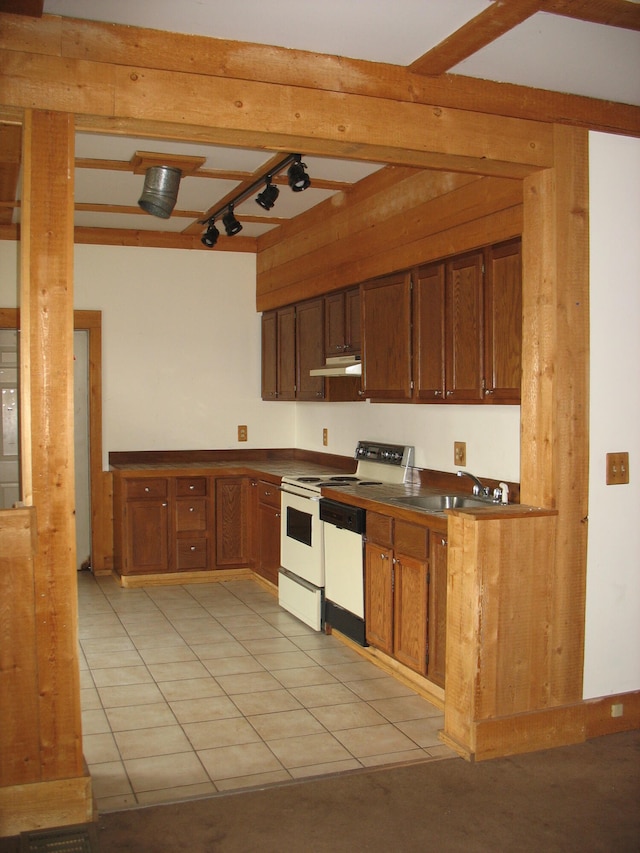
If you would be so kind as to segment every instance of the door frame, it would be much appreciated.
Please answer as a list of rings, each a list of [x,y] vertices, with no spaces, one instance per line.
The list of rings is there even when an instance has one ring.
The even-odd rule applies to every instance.
[[[95,574],[109,574],[112,568],[112,549],[111,474],[102,470],[102,332],[101,327],[102,311],[74,310],[74,331],[79,330],[88,332],[88,399],[89,421],[89,454],[91,517],[91,568]],[[19,330],[19,308],[0,308],[0,328]]]

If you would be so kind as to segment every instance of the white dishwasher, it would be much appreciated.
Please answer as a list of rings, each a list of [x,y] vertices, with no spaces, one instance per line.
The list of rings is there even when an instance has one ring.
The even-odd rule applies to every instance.
[[[320,501],[320,519],[323,523],[325,579],[325,625],[334,628],[363,646],[367,645],[366,640],[364,601],[364,567],[363,538],[365,530],[366,514],[364,509],[347,505],[323,497]]]

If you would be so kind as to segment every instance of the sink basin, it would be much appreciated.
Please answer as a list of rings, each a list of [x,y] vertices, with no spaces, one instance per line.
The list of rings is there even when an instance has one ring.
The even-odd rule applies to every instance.
[[[466,495],[452,494],[447,495],[407,496],[399,497],[392,500],[393,503],[429,512],[442,512],[447,509],[476,507],[492,503],[480,497]]]

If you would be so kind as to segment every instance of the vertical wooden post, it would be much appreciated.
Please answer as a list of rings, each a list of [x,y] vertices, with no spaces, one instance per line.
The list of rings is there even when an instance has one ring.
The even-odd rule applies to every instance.
[[[23,219],[21,229],[21,281],[20,304],[21,336],[21,414],[23,502],[36,508],[38,521],[38,549],[35,558],[35,631],[39,695],[33,698],[39,707],[41,782],[79,776],[83,774],[77,635],[77,586],[75,556],[75,519],[73,417],[73,259],[74,119],[70,114],[41,111],[27,111],[24,124]]]
[[[523,292],[523,371],[521,417],[521,446],[528,451],[521,456],[521,502],[558,509],[554,578],[548,593],[551,610],[551,637],[548,676],[550,704],[555,705],[582,700],[588,496],[589,262],[588,249],[588,138],[586,130],[561,126],[554,127],[554,168],[537,173],[524,181]]]

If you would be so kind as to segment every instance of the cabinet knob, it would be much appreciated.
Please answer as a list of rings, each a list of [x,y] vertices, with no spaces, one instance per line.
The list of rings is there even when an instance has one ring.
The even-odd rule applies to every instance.
[[[195,545],[191,545],[193,546],[190,546],[190,551],[192,551],[192,552],[196,550],[196,546]]]
[[[448,397],[452,396],[453,392],[452,390],[447,390],[446,392],[446,396]]]
[[[189,487],[190,490],[194,490],[195,489],[195,485],[194,484],[190,484]]]
[[[387,555],[383,553],[381,553],[380,556],[381,560],[385,560],[388,559]]]
[[[150,487],[146,486],[145,488],[144,486],[144,491],[147,493],[151,492],[150,491]]]
[[[485,389],[484,391],[485,397],[494,393],[494,389]]]
[[[163,502],[162,506],[165,507],[169,506],[168,505],[168,503],[167,502]]]
[[[280,518],[281,516],[281,515],[278,511],[275,515],[276,518]]]
[[[189,508],[189,512],[194,512],[194,507],[192,506],[190,507]]]
[[[265,490],[264,493],[265,496],[270,496],[272,494],[271,491],[267,490]]]
[[[442,391],[438,390],[435,390],[434,392],[434,396],[437,397],[441,397],[442,395]]]

